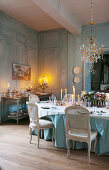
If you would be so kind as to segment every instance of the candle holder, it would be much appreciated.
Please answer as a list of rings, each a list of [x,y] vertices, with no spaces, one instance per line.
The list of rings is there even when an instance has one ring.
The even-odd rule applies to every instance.
[[[6,96],[9,96],[10,88],[10,83],[8,83],[8,87],[6,92]]]
[[[72,94],[72,105],[75,105],[75,94]]]
[[[43,93],[44,93],[44,91],[48,86],[48,80],[46,76],[43,76],[39,78],[39,82],[38,87],[41,88]]]

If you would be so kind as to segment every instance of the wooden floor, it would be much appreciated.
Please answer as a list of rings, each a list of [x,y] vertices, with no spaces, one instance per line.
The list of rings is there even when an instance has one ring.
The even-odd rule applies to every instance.
[[[24,124],[17,125],[14,123],[6,123],[8,124],[4,124],[0,125],[0,170],[52,170],[91,170],[103,170],[107,169],[109,170],[109,156],[100,156],[96,155],[93,153],[91,153],[91,162],[92,163],[88,164],[87,159],[87,151],[85,150],[77,150],[71,151],[71,154],[70,159],[67,159],[66,154],[66,149],[60,149],[55,147],[52,142],[43,140],[42,138],[40,141],[40,149],[37,149],[37,136],[33,136],[32,144],[29,144],[28,125],[22,125]]]

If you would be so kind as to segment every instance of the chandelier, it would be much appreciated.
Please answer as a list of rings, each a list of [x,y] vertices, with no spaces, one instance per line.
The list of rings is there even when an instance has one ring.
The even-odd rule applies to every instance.
[[[93,75],[95,72],[94,67],[94,63],[96,63],[101,59],[103,59],[103,44],[100,48],[99,46],[96,41],[96,40],[93,36],[93,27],[94,23],[93,18],[93,0],[91,0],[91,19],[89,24],[90,24],[91,35],[89,40],[88,38],[85,45],[83,43],[82,47],[80,47],[81,58],[83,62],[84,61],[90,63],[90,71]]]

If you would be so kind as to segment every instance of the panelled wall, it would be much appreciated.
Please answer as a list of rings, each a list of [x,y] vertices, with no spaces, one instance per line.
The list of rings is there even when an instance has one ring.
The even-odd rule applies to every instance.
[[[64,29],[57,29],[57,30],[41,32],[39,34],[39,72],[39,76],[46,75],[48,76],[49,86],[48,85],[48,90],[52,91],[55,93],[59,92],[61,90],[59,89],[64,89],[68,87],[67,70],[68,72],[68,59],[67,54],[68,56],[67,49],[68,51],[67,44],[68,32]]]
[[[48,90],[55,92],[56,90],[56,92],[60,91],[61,87],[63,90],[67,87],[68,93],[72,93],[72,86],[74,85],[76,88],[76,93],[77,95],[80,94],[83,87],[82,80],[82,64],[80,54],[81,39],[81,35],[73,35],[64,29],[58,29],[56,30],[41,32],[39,34],[39,76],[44,75],[44,74],[48,76],[49,84]],[[74,75],[73,70],[74,66],[77,66],[78,64],[81,68],[81,72],[78,76],[80,77],[80,82],[79,84],[75,84],[74,81],[74,77],[77,75]],[[63,96],[64,94],[65,93],[63,91]]]
[[[80,55],[80,49],[79,51],[81,44],[81,35],[73,35],[70,33],[68,33],[68,87],[69,93],[72,93],[72,86],[74,85],[76,88],[76,93],[77,95],[80,94],[83,87],[82,80],[82,63]],[[80,66],[81,69],[81,73],[79,75],[75,75],[73,71],[74,66]],[[77,76],[81,77],[80,78],[80,82],[79,84],[75,84],[74,82],[74,78]]]
[[[72,86],[76,84],[74,84],[73,80],[75,76],[72,71],[75,65],[79,65],[82,70],[82,64],[80,55],[81,37],[83,42],[90,34],[90,26],[82,26],[82,34],[78,35],[74,35],[70,34],[67,30],[63,29],[58,29],[50,31],[38,32],[8,16],[0,11],[0,89],[6,89],[8,82],[10,83],[12,88],[16,87],[17,88],[25,88],[30,83],[33,87],[37,87],[37,83],[38,77],[45,74],[48,76],[49,84],[48,90],[52,90],[56,92],[60,91],[61,87],[63,89],[68,88],[68,93],[72,93]],[[32,71],[31,82],[25,81],[20,81],[12,80],[12,63],[17,63],[31,66]],[[103,43],[105,50],[109,51],[109,23],[104,23],[95,25],[94,26],[94,31],[96,35],[98,42]],[[86,70],[85,74],[86,80],[86,90],[89,91],[91,90],[91,77],[88,66],[86,66]],[[80,84],[76,85],[77,94],[81,92],[82,88],[82,71],[79,76],[80,76]],[[94,75],[97,77],[97,74]]]
[[[29,27],[17,21],[11,17],[1,12],[0,13],[0,89],[5,89],[7,88],[7,84],[10,83],[11,88],[16,88],[21,89],[19,88],[24,88],[29,84],[30,84],[34,87],[36,86],[38,77],[38,33]],[[31,81],[16,80],[12,80],[12,63],[16,63],[20,64],[29,65],[31,66],[31,73],[32,71],[31,77]]]

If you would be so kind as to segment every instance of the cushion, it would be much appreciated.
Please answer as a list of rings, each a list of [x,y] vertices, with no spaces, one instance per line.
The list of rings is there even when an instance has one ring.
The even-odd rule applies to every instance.
[[[49,128],[54,126],[52,121],[45,120],[43,119],[39,119],[39,124],[40,128]]]
[[[68,131],[68,134],[75,137],[78,137],[83,138],[81,137],[86,138],[88,137],[88,134],[86,133],[78,133],[70,131]],[[94,138],[95,140],[95,138],[97,134],[97,132],[92,131],[90,136],[92,141]]]

